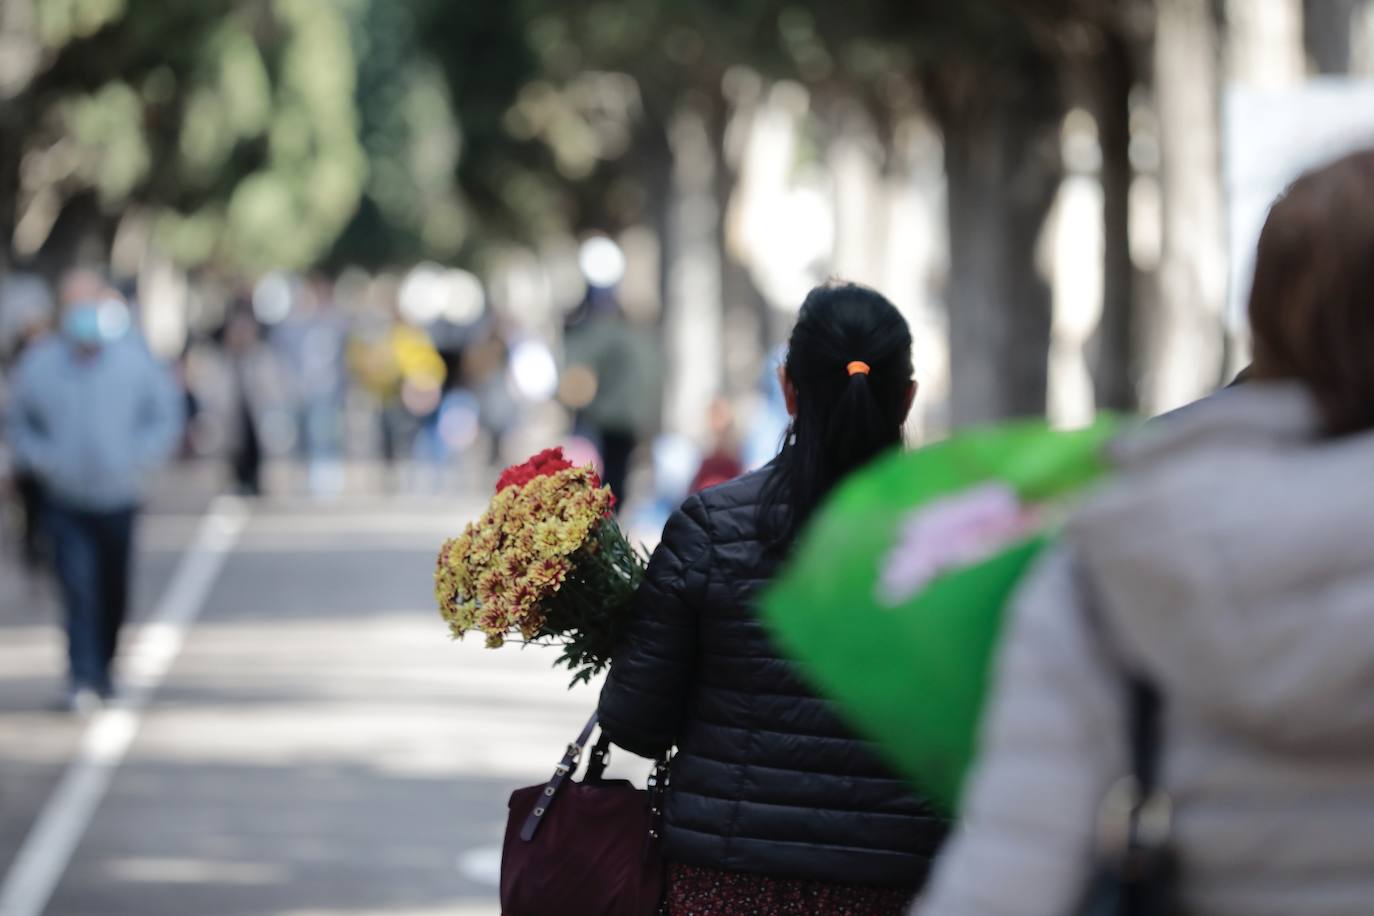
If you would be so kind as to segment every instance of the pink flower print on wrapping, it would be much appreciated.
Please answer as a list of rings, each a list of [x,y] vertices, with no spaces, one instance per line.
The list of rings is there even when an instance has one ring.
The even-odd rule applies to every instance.
[[[885,557],[877,589],[877,600],[891,608],[905,603],[944,572],[977,564],[1030,533],[1038,523],[1038,513],[1024,505],[1011,487],[1002,483],[988,483],[936,501],[913,511],[901,525],[897,542]]]

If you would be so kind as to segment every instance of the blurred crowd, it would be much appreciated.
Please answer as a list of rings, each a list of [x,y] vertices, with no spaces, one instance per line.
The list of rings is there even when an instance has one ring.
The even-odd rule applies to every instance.
[[[485,438],[495,454],[518,406],[503,396],[510,360],[500,330],[486,325],[462,328],[428,327],[401,316],[393,298],[369,299],[350,311],[340,307],[328,278],[273,278],[225,297],[218,319],[204,329],[191,329],[180,352],[162,356],[177,389],[182,434],[175,450],[178,458],[223,460],[232,489],[247,496],[264,491],[264,467],[279,459],[304,469],[304,487],[317,496],[342,492],[349,461],[376,460],[398,471],[390,486],[420,487],[418,478],[400,479],[400,468],[419,463],[435,472],[429,487],[439,487],[444,467]],[[82,332],[72,318],[82,304],[64,289],[80,275],[89,286],[100,274],[75,270],[59,280],[57,293],[37,275],[10,274],[0,287],[0,352],[11,415],[17,374],[30,352],[50,339],[73,343]],[[85,296],[123,310],[124,322],[115,326],[102,313],[91,332],[102,342],[148,346],[141,333],[141,307],[132,291],[102,280],[99,292]],[[39,484],[14,443],[14,423],[2,443],[4,468],[20,529],[34,531],[22,520],[38,516]],[[25,533],[25,555],[33,560],[40,552],[39,541]]]
[[[92,637],[71,640],[72,706],[87,706],[115,691],[110,669],[127,595],[133,526],[152,476],[172,462],[219,465],[224,489],[249,499],[263,494],[332,499],[351,492],[446,495],[484,491],[499,468],[549,444],[562,444],[578,462],[596,464],[612,488],[630,532],[653,541],[669,513],[687,494],[732,478],[774,456],[788,421],[775,381],[776,359],[760,373],[748,435],[740,435],[730,401],[711,403],[703,442],[662,429],[663,377],[659,335],[622,309],[614,278],[584,275],[583,295],[538,334],[487,309],[480,280],[467,272],[422,265],[403,278],[272,274],[226,288],[213,303],[204,291],[187,291],[187,328],[180,346],[159,354],[137,286],[88,267],[73,268],[50,280],[18,271],[0,279],[0,563],[19,562],[33,574],[53,573],[69,611],[69,626]]]
[[[224,455],[238,493],[257,496],[264,488],[263,467],[280,458],[303,468],[306,489],[315,496],[335,495],[345,490],[348,464],[364,460],[382,464],[385,489],[443,490],[456,461],[472,453],[495,458],[520,408],[511,393],[509,348],[501,327],[486,323],[421,322],[400,309],[394,284],[372,283],[345,307],[328,277],[318,275],[307,278],[273,276],[231,297],[220,325],[190,342],[180,360],[189,416],[188,455]]]
[[[623,503],[629,493],[633,468],[641,467],[639,503],[672,505],[693,487],[736,474],[752,454],[755,465],[775,452],[784,422],[774,417],[766,445],[738,438],[730,405],[722,400],[710,406],[709,441],[697,443],[661,434],[662,377],[655,334],[624,316],[614,289],[590,286],[553,334],[535,335],[512,328],[486,313],[472,321],[456,321],[404,302],[402,284],[382,276],[341,297],[329,277],[274,274],[229,293],[204,328],[191,328],[179,352],[164,355],[180,389],[185,425],[178,457],[223,460],[229,485],[243,496],[261,494],[269,465],[286,465],[302,475],[280,478],[278,487],[302,487],[315,496],[336,495],[348,486],[348,467],[363,464],[382,471],[378,484],[387,491],[450,491],[502,463],[521,459],[524,449],[556,440],[600,466]],[[37,275],[13,273],[0,284],[0,393],[30,346],[51,334],[62,336],[65,306],[50,284]],[[35,514],[36,484],[15,459],[11,445],[0,438],[0,467],[10,487],[11,515],[21,518]],[[128,310],[130,338],[141,340],[141,308],[133,289],[110,283],[107,296]],[[770,388],[761,376],[760,397]],[[30,557],[39,548],[25,540]]]

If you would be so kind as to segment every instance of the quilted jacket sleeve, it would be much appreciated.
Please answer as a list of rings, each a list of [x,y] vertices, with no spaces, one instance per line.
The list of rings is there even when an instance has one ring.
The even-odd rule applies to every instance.
[[[998,661],[996,686],[984,724],[980,753],[965,793],[960,827],[938,862],[934,881],[913,913],[917,916],[1058,916],[1071,911],[1088,883],[1092,858],[1091,839],[1097,806],[1112,780],[1125,772],[1125,719],[1120,684],[1085,613],[1085,596],[1071,552],[1062,547],[1044,560],[1018,597]]]
[[[698,601],[704,593],[711,546],[706,515],[699,499],[694,497],[670,518],[635,600],[625,642],[615,656],[599,702],[601,725],[614,743],[637,754],[653,757],[669,749],[676,742],[695,665],[698,635]]]

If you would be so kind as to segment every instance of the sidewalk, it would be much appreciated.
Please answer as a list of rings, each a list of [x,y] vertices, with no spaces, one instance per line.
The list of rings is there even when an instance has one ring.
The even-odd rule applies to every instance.
[[[0,876],[4,872],[42,802],[52,792],[75,748],[87,723],[61,710],[67,664],[60,600],[50,574],[25,571],[12,549],[0,550]],[[145,612],[165,584],[185,535],[214,492],[209,483],[213,469],[199,464],[174,468],[159,477],[149,502],[149,512],[157,516],[156,525],[143,525],[138,540],[132,611],[136,618]]]
[[[65,664],[65,644],[58,626],[58,611],[54,590],[45,579],[33,579],[8,555],[0,555],[0,750],[0,865],[2,875],[41,801],[52,791],[81,734],[83,722],[56,712]]]
[[[484,501],[486,485],[474,478],[467,497],[369,494],[359,486],[331,500],[289,495],[254,503],[247,526],[214,581],[153,703],[141,712],[134,739],[60,876],[46,913],[52,916],[348,916],[495,916],[497,867],[508,793],[514,788],[544,780],[562,748],[595,704],[596,686],[567,691],[567,673],[549,667],[556,649],[486,651],[479,642],[451,643],[434,609],[432,574],[435,551]],[[71,756],[83,722],[52,710],[63,672],[63,640],[50,601],[25,604],[15,576],[5,575],[0,601],[0,876],[4,873]],[[137,613],[146,616],[186,551],[212,491],[193,472],[161,480],[139,534]],[[642,781],[648,764],[620,754],[614,772]]]

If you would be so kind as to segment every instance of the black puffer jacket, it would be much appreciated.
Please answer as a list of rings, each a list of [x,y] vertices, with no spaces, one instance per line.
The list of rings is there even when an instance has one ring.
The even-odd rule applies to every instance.
[[[639,594],[628,642],[615,659],[600,699],[601,723],[615,744],[650,757],[676,744],[665,821],[665,852],[670,861],[778,877],[916,888],[921,884],[946,831],[946,823],[879,762],[868,746],[838,720],[829,701],[816,697],[773,643],[754,611],[754,598],[777,568],[762,545],[757,518],[766,469],[694,496],[669,521]]]

